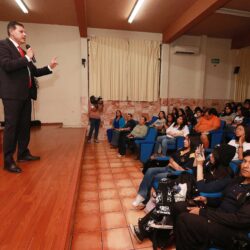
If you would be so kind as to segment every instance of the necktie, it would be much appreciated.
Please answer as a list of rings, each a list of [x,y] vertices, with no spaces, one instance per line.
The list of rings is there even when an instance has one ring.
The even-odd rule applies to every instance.
[[[25,53],[24,52],[20,46],[17,47],[19,52],[21,56],[21,57],[25,57]],[[28,87],[31,88],[32,84],[30,76],[30,70],[29,73],[29,80]]]
[[[24,52],[20,46],[16,47],[18,48],[19,52],[22,57],[25,57],[25,53]]]

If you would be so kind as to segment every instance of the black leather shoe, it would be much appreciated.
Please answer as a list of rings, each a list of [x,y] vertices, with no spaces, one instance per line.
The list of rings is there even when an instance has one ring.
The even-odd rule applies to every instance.
[[[18,157],[17,161],[19,162],[32,161],[40,160],[40,157],[38,156],[34,156],[30,154],[27,155],[23,157]]]
[[[22,171],[23,170],[14,163],[10,164],[5,164],[4,166],[4,170],[14,173],[21,173]]]

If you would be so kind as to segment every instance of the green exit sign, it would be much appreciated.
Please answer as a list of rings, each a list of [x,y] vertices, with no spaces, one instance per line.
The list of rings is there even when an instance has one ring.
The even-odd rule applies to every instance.
[[[211,61],[212,64],[219,64],[220,63],[220,59],[218,58],[212,58]]]

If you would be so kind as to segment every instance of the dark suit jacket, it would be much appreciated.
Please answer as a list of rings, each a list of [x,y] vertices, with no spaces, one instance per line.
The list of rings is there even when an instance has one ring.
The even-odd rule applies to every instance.
[[[34,77],[38,77],[52,73],[47,66],[42,68],[37,68],[32,62],[28,62],[27,57],[22,57],[17,49],[12,42],[8,39],[0,41],[0,98],[5,99],[15,99],[24,100],[30,97],[33,99],[37,99],[37,90]],[[29,81],[29,73],[27,68],[28,66],[31,74],[32,87],[30,89],[28,85]]]

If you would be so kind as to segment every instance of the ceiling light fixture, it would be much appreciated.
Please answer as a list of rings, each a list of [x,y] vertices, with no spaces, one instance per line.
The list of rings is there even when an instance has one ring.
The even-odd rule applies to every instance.
[[[15,0],[16,2],[19,6],[23,12],[27,14],[28,12],[28,10],[24,3],[23,4],[22,0]]]
[[[130,15],[129,16],[128,22],[131,23],[132,23],[134,19],[142,5],[144,1],[145,0],[137,0],[137,1],[132,10]]]
[[[216,13],[225,14],[231,15],[244,17],[248,17],[248,18],[250,17],[250,13],[249,11],[245,11],[234,9],[225,8],[221,8],[217,10],[216,9]]]

